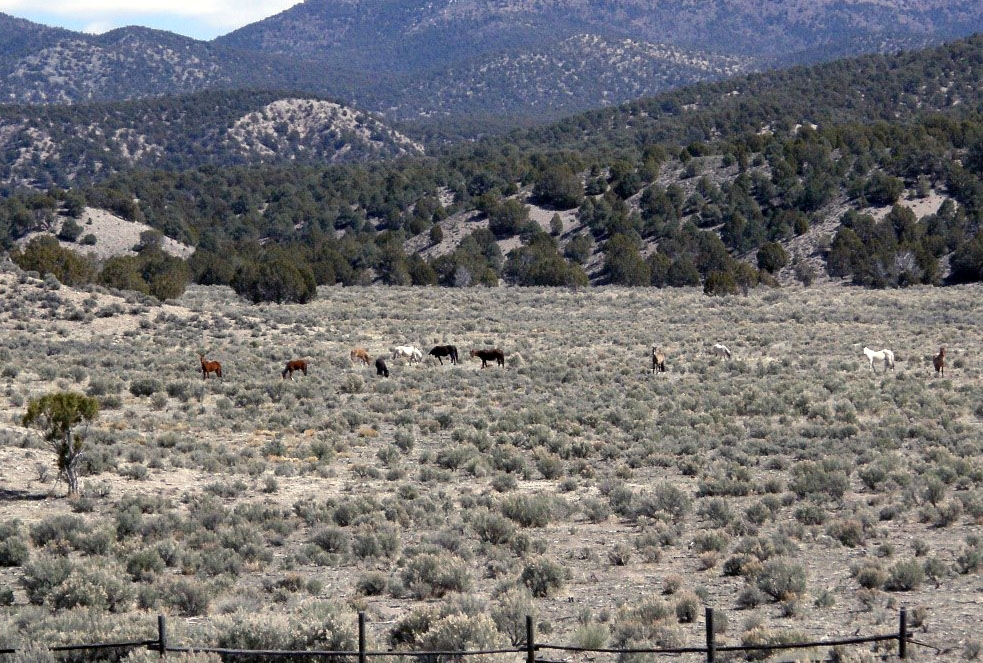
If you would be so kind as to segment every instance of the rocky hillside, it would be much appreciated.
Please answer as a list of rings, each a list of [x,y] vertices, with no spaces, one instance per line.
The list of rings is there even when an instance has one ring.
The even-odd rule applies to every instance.
[[[270,93],[207,92],[180,97],[77,106],[0,107],[0,181],[44,188],[103,178],[119,171],[134,168],[187,168],[204,164],[231,165],[286,163],[324,164],[423,153],[423,148],[370,114],[328,100]]]
[[[731,76],[752,70],[756,64],[752,58],[720,55],[626,38],[610,39],[590,34],[578,34],[546,47],[495,56],[433,74],[385,111],[404,120],[432,113],[456,115],[467,109],[476,114],[508,114],[517,106],[551,115],[618,103],[693,82]]]
[[[97,36],[56,30],[0,14],[0,99],[26,103],[72,103],[186,93],[207,89],[290,89],[342,99],[348,104],[420,124],[426,130],[454,128],[456,135],[473,135],[651,95],[672,87],[733,74],[866,52],[888,52],[933,43],[983,29],[983,5],[973,0],[832,0],[777,2],[770,0],[692,0],[670,3],[636,0],[614,4],[588,0],[560,3],[550,0],[483,2],[476,0],[395,3],[382,0],[311,0],[207,43],[157,31],[129,27]]]

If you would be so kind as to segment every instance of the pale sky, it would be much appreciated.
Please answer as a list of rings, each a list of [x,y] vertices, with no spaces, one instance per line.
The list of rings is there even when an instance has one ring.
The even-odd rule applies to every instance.
[[[171,31],[198,39],[210,39],[284,10],[293,5],[298,4],[298,0],[46,0],[42,3],[37,0],[0,0],[0,12],[47,25],[94,33],[100,33],[114,28],[135,25]]]

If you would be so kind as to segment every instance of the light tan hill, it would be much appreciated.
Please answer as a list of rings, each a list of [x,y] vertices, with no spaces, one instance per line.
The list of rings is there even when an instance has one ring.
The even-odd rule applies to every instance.
[[[93,255],[100,260],[119,255],[135,255],[134,247],[139,244],[141,233],[152,229],[149,225],[128,221],[105,210],[87,207],[77,222],[84,228],[78,242],[60,242],[62,246],[85,255]],[[164,237],[162,247],[165,252],[174,256],[186,259],[194,252],[194,248],[170,238]],[[17,242],[19,246],[24,246],[34,237],[44,234],[57,234],[68,217],[60,216],[48,231],[30,233]],[[89,245],[82,243],[82,238],[89,234],[94,235],[97,242]]]

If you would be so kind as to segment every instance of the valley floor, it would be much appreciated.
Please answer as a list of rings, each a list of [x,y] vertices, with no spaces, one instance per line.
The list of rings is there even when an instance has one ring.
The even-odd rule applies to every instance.
[[[983,438],[980,433],[981,287],[923,288],[878,292],[833,286],[755,290],[749,297],[709,298],[696,289],[512,289],[324,288],[308,306],[249,306],[226,289],[194,287],[174,306],[158,306],[101,291],[79,292],[0,272],[0,525],[25,542],[27,559],[0,570],[0,590],[13,589],[13,605],[0,608],[0,644],[153,633],[157,612],[171,613],[176,643],[228,642],[236,626],[267,615],[303,623],[324,602],[332,603],[350,629],[360,608],[368,612],[374,642],[385,649],[400,621],[419,609],[496,615],[496,630],[484,640],[508,644],[508,615],[534,609],[542,640],[564,644],[702,644],[702,607],[689,623],[686,609],[705,602],[727,616],[723,644],[793,632],[805,638],[892,632],[899,606],[909,606],[916,638],[946,650],[949,661],[977,650],[983,607]],[[102,399],[102,412],[91,428],[83,499],[69,500],[54,479],[53,456],[37,435],[18,425],[28,400],[60,388],[87,392]],[[462,365],[406,364],[388,358],[394,345],[430,346],[457,344]],[[101,589],[78,597],[56,583],[47,589],[23,581],[66,559],[78,581]],[[349,363],[350,348],[386,356],[392,378]],[[896,370],[870,372],[862,347],[894,349]],[[507,367],[481,370],[469,348],[502,347]],[[776,599],[768,593],[783,568],[806,579]],[[311,360],[311,375],[281,380],[283,363],[299,356]],[[223,363],[224,379],[201,380],[198,352]],[[667,353],[667,373],[649,372],[652,345]],[[935,376],[930,359],[944,345],[949,363],[945,377]],[[538,564],[558,576],[538,584],[527,569]],[[731,361],[710,355],[714,342],[731,348]],[[417,622],[417,643],[438,637]],[[200,603],[174,596],[198,590]]]

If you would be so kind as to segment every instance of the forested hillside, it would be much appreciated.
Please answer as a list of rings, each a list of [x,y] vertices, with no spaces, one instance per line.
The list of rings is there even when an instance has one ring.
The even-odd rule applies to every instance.
[[[551,127],[449,148],[437,155],[358,165],[276,166],[123,171],[73,193],[11,197],[1,213],[8,242],[77,198],[162,230],[166,235],[199,247],[189,266],[199,283],[230,283],[253,298],[263,298],[258,286],[291,268],[291,281],[309,297],[312,284],[381,282],[456,285],[511,283],[549,285],[612,283],[635,285],[702,285],[711,293],[738,292],[762,283],[830,277],[876,287],[977,280],[983,275],[983,238],[979,233],[983,204],[983,94],[974,83],[983,73],[980,37],[917,53],[870,57],[704,85],[567,120]]]
[[[186,169],[208,164],[215,166],[270,163],[330,163],[422,153],[423,149],[378,118],[325,99],[270,92],[219,91],[115,103],[68,106],[0,106],[0,183],[46,188],[87,182],[134,168]]]

